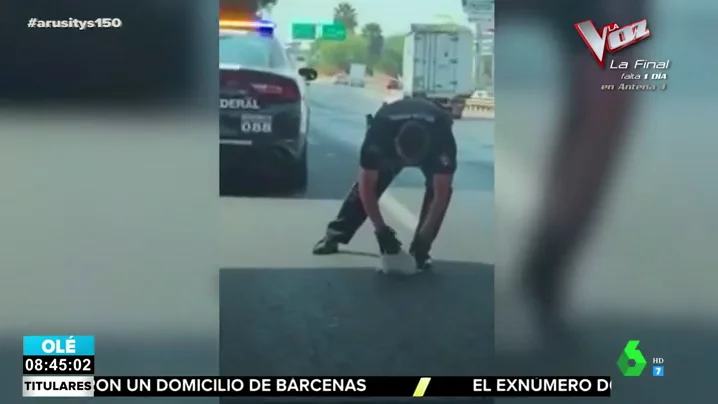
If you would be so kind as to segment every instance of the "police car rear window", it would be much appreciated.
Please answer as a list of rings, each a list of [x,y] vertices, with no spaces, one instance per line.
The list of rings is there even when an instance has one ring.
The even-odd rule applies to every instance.
[[[229,34],[220,33],[219,42],[220,63],[229,64],[236,64],[249,67],[277,68],[282,69],[287,68],[289,63],[286,55],[280,43],[275,38],[266,36],[253,32],[247,32],[235,33],[233,32]]]
[[[219,53],[220,63],[229,64],[236,64],[251,67],[272,67],[271,52],[272,46],[272,39],[253,33],[248,32],[246,33],[230,34],[228,35],[220,34],[219,41]]]

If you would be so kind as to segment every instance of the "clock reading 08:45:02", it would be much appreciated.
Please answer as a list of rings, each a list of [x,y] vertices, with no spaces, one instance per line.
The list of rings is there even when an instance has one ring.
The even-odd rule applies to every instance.
[[[28,375],[90,375],[94,374],[94,356],[23,356],[24,367],[23,368],[23,374]]]

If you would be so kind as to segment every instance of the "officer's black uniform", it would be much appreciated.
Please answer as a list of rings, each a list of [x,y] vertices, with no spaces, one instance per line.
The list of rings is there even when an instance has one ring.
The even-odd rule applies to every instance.
[[[360,165],[363,169],[379,171],[376,193],[378,199],[406,165],[398,155],[395,143],[399,130],[407,121],[412,120],[427,127],[431,136],[428,153],[417,166],[421,169],[426,179],[426,189],[420,215],[420,221],[417,231],[421,228],[433,196],[432,178],[434,174],[446,173],[453,174],[457,167],[456,159],[457,155],[456,144],[452,129],[453,120],[448,113],[430,101],[416,98],[410,98],[387,104],[380,108],[374,116],[368,129],[360,153]],[[354,183],[337,216],[328,226],[326,237],[334,242],[347,245],[367,218],[358,190],[358,183]]]

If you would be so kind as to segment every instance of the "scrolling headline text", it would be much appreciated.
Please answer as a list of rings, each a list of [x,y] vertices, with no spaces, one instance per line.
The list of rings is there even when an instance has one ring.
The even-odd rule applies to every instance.
[[[151,377],[59,376],[27,376],[23,376],[23,396],[28,397],[243,397],[247,396],[266,397],[609,397],[611,393],[611,377],[387,377],[343,378],[321,377],[306,378],[292,377],[210,377],[206,376],[188,377]]]

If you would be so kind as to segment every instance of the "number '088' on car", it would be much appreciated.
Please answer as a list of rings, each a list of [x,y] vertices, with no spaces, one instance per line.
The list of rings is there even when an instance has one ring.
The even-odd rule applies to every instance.
[[[232,183],[246,177],[248,172],[258,172],[273,183],[280,183],[293,190],[305,190],[307,183],[307,135],[309,124],[309,107],[306,100],[308,82],[316,78],[316,71],[308,68],[297,69],[287,55],[283,46],[275,37],[250,30],[220,30],[219,37],[220,98],[219,102],[220,136],[220,183]]]

